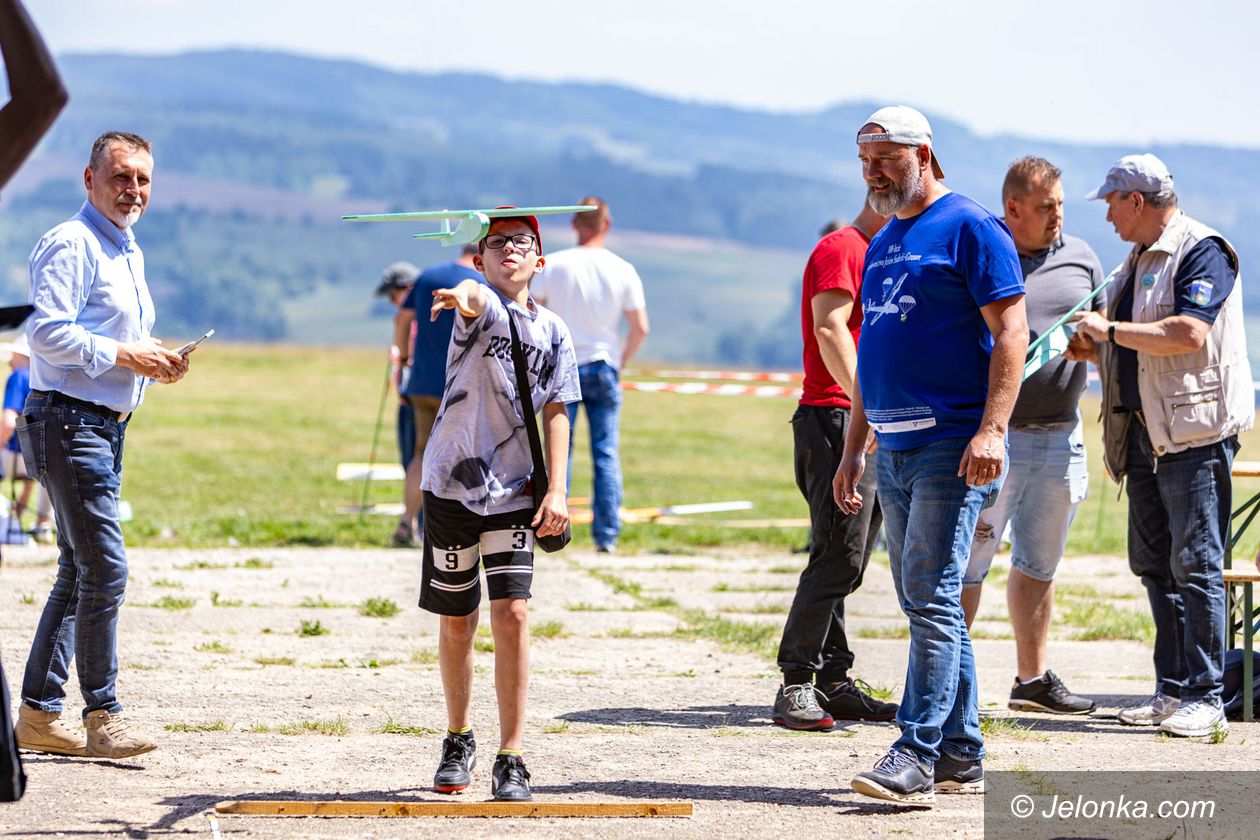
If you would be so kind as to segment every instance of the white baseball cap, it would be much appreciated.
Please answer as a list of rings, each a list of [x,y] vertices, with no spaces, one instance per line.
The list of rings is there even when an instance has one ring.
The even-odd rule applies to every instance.
[[[1109,170],[1102,185],[1085,196],[1086,200],[1104,199],[1113,192],[1167,193],[1173,191],[1173,177],[1163,162],[1153,154],[1146,153],[1126,156],[1117,161]]]
[[[857,143],[889,142],[913,146],[928,145],[931,151],[931,163],[935,177],[942,180],[945,176],[932,146],[932,130],[926,117],[918,110],[902,105],[884,107],[871,114],[863,124],[876,124],[883,129],[883,133],[858,133]]]

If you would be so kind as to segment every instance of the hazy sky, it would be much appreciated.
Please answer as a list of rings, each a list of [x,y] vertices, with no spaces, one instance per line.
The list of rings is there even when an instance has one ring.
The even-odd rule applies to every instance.
[[[855,2],[848,0],[701,0],[429,2],[422,0],[25,0],[55,52],[90,51],[161,53],[232,46],[255,47],[357,59],[398,69],[429,71],[460,69],[524,79],[606,81],[679,98],[774,109],[811,110],[855,99],[902,102],[954,118],[983,133],[1008,132],[1059,139],[1137,144],[1177,140],[1260,147],[1259,50],[1253,40],[1260,21],[1260,3],[1244,0],[1192,4],[1170,0],[986,0]]]

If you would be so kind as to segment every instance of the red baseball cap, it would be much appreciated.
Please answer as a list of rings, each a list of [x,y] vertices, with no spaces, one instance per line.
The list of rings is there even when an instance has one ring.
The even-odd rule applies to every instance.
[[[525,222],[532,230],[538,241],[538,252],[541,257],[543,251],[542,240],[538,221],[535,215],[523,214],[519,216],[503,216],[491,219],[491,224],[501,221],[514,220],[519,220]],[[508,209],[518,209],[514,205],[504,205],[493,208],[497,210]]]

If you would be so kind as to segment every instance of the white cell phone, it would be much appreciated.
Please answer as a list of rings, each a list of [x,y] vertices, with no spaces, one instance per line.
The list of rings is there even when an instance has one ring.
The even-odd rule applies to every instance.
[[[198,338],[187,343],[174,352],[182,356],[188,354],[200,344],[215,334],[215,329],[211,329]]]

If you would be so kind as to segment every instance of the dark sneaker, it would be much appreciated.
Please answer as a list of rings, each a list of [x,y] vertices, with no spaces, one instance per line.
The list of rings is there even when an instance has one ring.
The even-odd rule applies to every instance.
[[[529,786],[530,775],[521,756],[500,754],[496,757],[491,776],[491,794],[496,801],[532,801],[532,796]]]
[[[441,760],[434,778],[433,789],[440,793],[459,793],[471,784],[471,771],[476,767],[476,746],[474,736],[470,732],[461,734],[448,734],[444,740]]]
[[[832,716],[820,707],[816,691],[813,683],[800,683],[800,684],[781,686],[776,696],[773,712],[773,723],[792,730],[816,731],[829,729],[835,724]]]
[[[913,754],[897,749],[892,749],[876,763],[873,769],[859,774],[852,779],[851,786],[855,792],[872,798],[902,803],[931,805],[935,800],[933,771]]]
[[[890,721],[894,719],[898,710],[898,704],[880,701],[870,696],[871,687],[862,681],[849,679],[834,687],[819,686],[818,691],[821,708],[837,720]]]
[[[400,522],[392,536],[392,543],[394,547],[418,547],[420,544],[420,535],[422,532],[415,531],[410,525],[405,522]]]
[[[1016,678],[1010,695],[1008,706],[1011,710],[1041,712],[1068,715],[1088,714],[1095,709],[1095,702],[1088,698],[1072,694],[1058,677],[1051,671],[1047,671],[1042,677],[1026,685]]]
[[[934,768],[934,790],[939,793],[958,794],[979,794],[985,791],[982,761],[978,759],[973,760],[954,757],[943,751]]]

